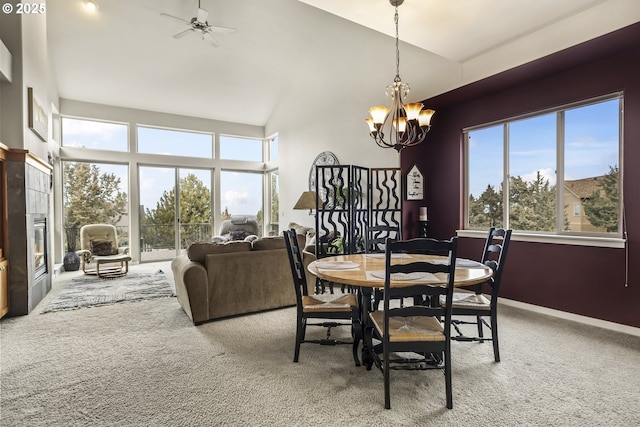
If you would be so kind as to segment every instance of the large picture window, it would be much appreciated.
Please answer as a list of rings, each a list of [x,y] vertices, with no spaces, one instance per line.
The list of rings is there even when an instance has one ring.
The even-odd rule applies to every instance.
[[[62,146],[67,147],[73,147],[91,149],[126,152],[128,149],[128,125],[126,124],[63,117],[61,122],[62,126]]]
[[[195,241],[208,241],[219,232],[221,223],[233,215],[255,216],[260,226],[259,234],[278,235],[278,135],[267,138],[217,136],[213,128],[209,131],[182,129],[173,122],[156,126],[142,125],[133,120],[121,123],[98,120],[62,117],[62,145],[60,149],[64,178],[61,209],[57,212],[66,232],[59,244],[71,247],[78,239],[78,228],[88,223],[107,223],[116,225],[121,245],[130,245],[130,252],[135,261],[152,261],[172,259]]]
[[[467,229],[481,229],[493,226],[511,228],[518,231],[564,234],[621,235],[621,218],[619,181],[620,171],[622,94],[609,96],[539,113],[465,130],[466,174],[466,212],[465,223]]]
[[[213,135],[209,133],[203,133],[138,126],[137,129],[137,136],[138,152],[143,153],[186,156],[191,157],[212,158],[213,154]]]

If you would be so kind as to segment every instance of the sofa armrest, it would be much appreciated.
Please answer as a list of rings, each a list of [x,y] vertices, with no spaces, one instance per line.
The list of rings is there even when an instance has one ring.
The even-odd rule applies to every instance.
[[[180,304],[193,323],[197,325],[209,319],[208,307],[209,295],[208,281],[207,272],[203,264],[189,260],[187,256],[183,255],[177,257],[172,261],[171,266],[174,278],[177,298]]]

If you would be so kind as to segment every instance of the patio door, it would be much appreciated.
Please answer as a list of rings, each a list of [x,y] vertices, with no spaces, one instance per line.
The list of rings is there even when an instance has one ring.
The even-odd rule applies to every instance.
[[[140,218],[140,261],[168,260],[185,251],[188,245],[196,241],[210,240],[212,233],[211,198],[211,170],[163,167],[141,166],[139,170]]]

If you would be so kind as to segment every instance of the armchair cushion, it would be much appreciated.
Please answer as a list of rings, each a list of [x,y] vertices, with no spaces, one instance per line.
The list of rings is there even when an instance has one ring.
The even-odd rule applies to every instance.
[[[243,230],[235,230],[229,232],[229,236],[230,240],[234,241],[237,240],[243,240],[247,237],[253,234],[253,233]]]
[[[117,248],[113,248],[111,240],[90,240],[90,250],[93,255],[98,256],[105,256],[117,254]]]

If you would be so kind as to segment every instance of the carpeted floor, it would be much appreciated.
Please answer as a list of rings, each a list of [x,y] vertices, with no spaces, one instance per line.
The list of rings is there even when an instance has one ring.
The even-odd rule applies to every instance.
[[[88,307],[93,307],[124,302],[158,298],[164,298],[174,296],[173,287],[162,270],[152,272],[138,273],[132,272],[122,277],[105,279],[90,275],[84,275],[75,277],[51,300],[43,311],[44,313]]]
[[[0,425],[13,426],[411,426],[632,426],[640,421],[640,338],[506,307],[500,307],[502,363],[493,362],[491,344],[453,343],[453,383],[454,409],[446,410],[443,375],[438,372],[392,371],[391,410],[385,410],[382,374],[354,366],[349,346],[321,346],[303,343],[299,364],[292,363],[295,326],[295,309],[291,308],[212,322],[194,327],[173,297],[39,315],[39,307],[31,315],[0,320]],[[44,304],[60,291],[57,283]]]

